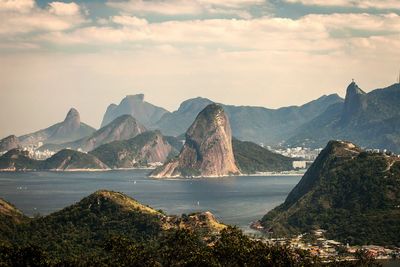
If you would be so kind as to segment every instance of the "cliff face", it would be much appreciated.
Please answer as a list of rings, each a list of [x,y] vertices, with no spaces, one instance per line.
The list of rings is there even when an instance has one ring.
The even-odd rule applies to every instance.
[[[327,229],[327,237],[351,244],[366,244],[370,243],[382,245],[400,245],[400,211],[399,207],[400,201],[400,157],[378,153],[366,152],[350,142],[338,141],[330,141],[300,181],[287,197],[284,203],[266,214],[261,221],[265,229],[271,229],[278,236],[303,233],[318,228]]]
[[[186,140],[183,148],[177,159],[167,163],[163,166],[152,173],[151,176],[159,178],[166,177],[172,177],[176,176],[185,177],[202,176],[207,177],[231,175],[241,173],[235,163],[232,146],[232,139],[229,121],[222,107],[216,104],[211,104],[202,110],[186,133]]]

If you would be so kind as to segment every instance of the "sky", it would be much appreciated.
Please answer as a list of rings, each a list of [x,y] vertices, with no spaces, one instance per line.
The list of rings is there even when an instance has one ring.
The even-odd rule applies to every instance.
[[[80,111],[82,121],[98,129],[108,104],[120,102],[125,95],[144,93],[146,101],[173,111],[186,99],[201,96],[226,104],[261,106],[271,108],[293,105],[300,105],[326,94],[337,93],[343,97],[347,86],[353,78],[365,92],[395,84],[400,70],[400,0],[162,0],[86,0],[64,1],[30,0],[0,0],[0,138],[12,134],[20,135],[44,128],[63,120],[70,107],[74,107]]]

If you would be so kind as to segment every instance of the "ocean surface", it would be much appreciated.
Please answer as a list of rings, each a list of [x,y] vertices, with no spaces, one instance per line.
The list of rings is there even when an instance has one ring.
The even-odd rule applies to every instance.
[[[290,191],[300,180],[301,176],[245,176],[207,179],[179,179],[163,180],[148,178],[147,174],[150,170],[129,170],[125,171],[85,172],[34,172],[12,173],[0,173],[0,197],[10,202],[29,216],[36,214],[46,215],[59,210],[78,201],[99,189],[104,189],[122,192],[151,207],[164,210],[169,214],[175,214],[190,213],[196,211],[210,211],[221,221],[225,223],[238,226],[247,232],[252,232],[249,226],[251,222],[261,218],[268,211],[283,202]]]

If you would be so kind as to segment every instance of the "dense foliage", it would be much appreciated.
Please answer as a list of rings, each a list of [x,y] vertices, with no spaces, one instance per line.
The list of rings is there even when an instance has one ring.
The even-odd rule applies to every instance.
[[[249,174],[250,173],[274,171],[286,171],[294,169],[292,164],[293,159],[284,156],[279,154],[274,153],[254,143],[250,142],[240,141],[234,138],[232,141],[234,155],[236,163],[241,172]]]
[[[10,228],[0,228],[0,266],[283,266],[360,266],[359,263],[366,263],[361,266],[374,266],[374,262],[364,257],[361,261],[324,264],[318,258],[311,256],[308,252],[283,246],[270,245],[264,242],[252,239],[234,227],[222,227],[219,233],[207,231],[196,218],[195,214],[184,215],[180,218],[167,216],[141,204],[123,194],[107,191],[97,191],[76,204],[48,216],[31,219],[17,220],[8,220],[14,222],[14,226]],[[7,207],[7,215],[16,215],[19,219],[22,215],[13,207]],[[168,226],[178,225],[184,227],[164,227],[170,222],[167,218],[172,218],[172,223]],[[6,217],[0,217],[1,221]]]
[[[345,243],[356,244],[369,244],[392,245],[400,246],[400,162],[397,158],[375,153],[361,152],[357,149],[352,150],[345,146],[337,148],[338,144],[331,143],[328,148],[323,151],[319,157],[299,183],[288,196],[285,203],[268,213],[263,219],[263,224],[268,227],[272,227],[276,234],[300,233],[316,228],[322,228],[327,230],[327,236]]]

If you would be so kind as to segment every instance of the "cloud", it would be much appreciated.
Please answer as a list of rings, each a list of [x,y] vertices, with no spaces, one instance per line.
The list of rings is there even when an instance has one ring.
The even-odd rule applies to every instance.
[[[86,20],[79,7],[76,3],[50,2],[46,8],[38,8],[33,1],[21,0],[0,0],[0,35],[9,37],[18,35],[22,33],[48,32],[55,31],[61,31],[73,28],[81,24]]]
[[[330,1],[322,0],[285,0],[285,2],[292,3],[300,3],[304,5],[322,6],[345,7],[352,7],[366,9],[370,8],[381,9],[400,9],[400,1],[396,0],[364,0],[360,1],[354,0],[328,0]]]
[[[225,0],[227,1],[219,0],[156,0],[152,1],[136,0],[118,1],[110,0],[106,3],[111,7],[119,9],[125,12],[130,12],[144,14],[152,13],[170,16],[179,15],[187,15],[212,14],[227,14],[236,15],[240,17],[249,17],[250,13],[243,9],[253,6],[265,4],[265,0]]]
[[[35,4],[35,1],[33,0],[0,0],[0,12],[3,11],[11,11],[22,12],[26,12],[34,8]]]
[[[49,4],[49,9],[50,13],[62,16],[68,16],[79,15],[80,11],[80,6],[73,2],[69,3],[59,2],[52,2],[50,3]]]
[[[102,46],[122,44],[129,44],[133,47],[171,45],[184,49],[188,47],[200,47],[207,49],[233,51],[255,50],[280,52],[289,51],[301,51],[311,53],[343,53],[355,48],[359,42],[362,48],[366,48],[366,43],[373,47],[375,43],[381,43],[383,39],[392,42],[398,38],[400,33],[400,16],[395,13],[378,15],[366,14],[341,14],[319,15],[313,14],[297,19],[266,17],[251,19],[223,19],[189,20],[180,21],[176,20],[149,23],[147,20],[133,16],[123,15],[111,17],[108,22],[103,22],[102,25],[86,27],[67,32],[55,32],[38,36],[39,40],[57,44],[62,46],[69,45],[87,45]],[[114,28],[110,23],[114,23],[118,25]]]
[[[113,16],[111,20],[115,23],[118,24],[126,26],[137,27],[142,27],[148,25],[148,21],[145,19],[140,18],[132,16],[122,15],[118,16]]]

